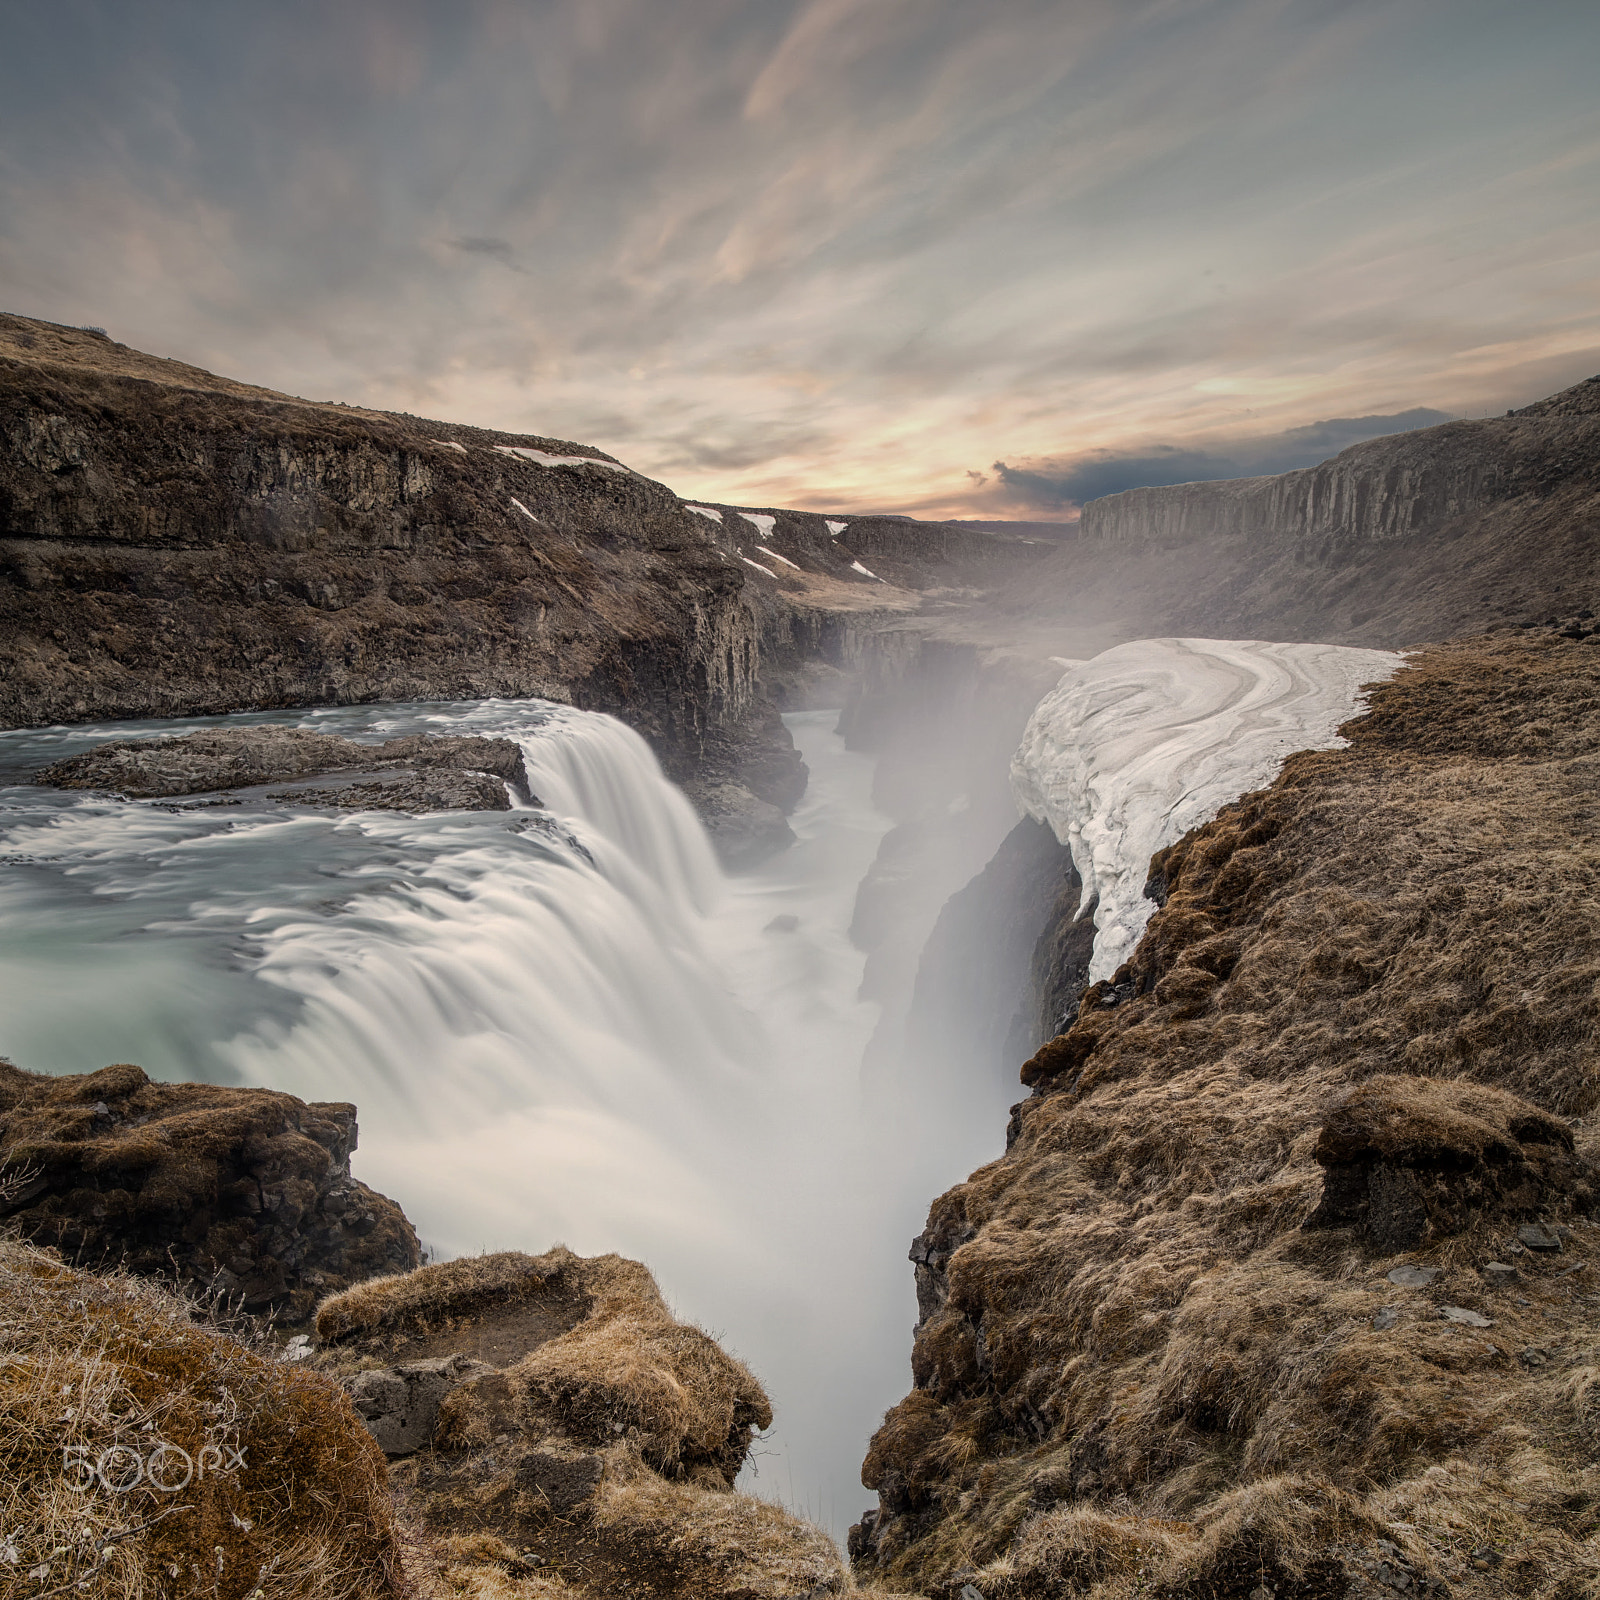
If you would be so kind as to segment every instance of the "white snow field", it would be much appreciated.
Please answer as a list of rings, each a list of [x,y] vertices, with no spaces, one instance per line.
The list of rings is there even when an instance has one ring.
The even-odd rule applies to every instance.
[[[1360,710],[1362,686],[1392,676],[1404,658],[1392,652],[1325,645],[1168,638],[1128,642],[1071,667],[1035,709],[1011,766],[1012,791],[1021,812],[1049,826],[1071,853],[1088,895],[1098,893],[1090,981],[1109,979],[1132,952],[1156,906],[1142,894],[1151,857],[1232,801],[1273,781],[1286,757],[1297,750],[1342,748],[1337,728]]]
[[[495,446],[497,452],[515,456],[545,467],[568,466],[589,466],[636,475],[632,469],[616,462],[585,456],[571,456],[555,455],[529,447]]]
[[[756,528],[761,538],[766,539],[772,536],[776,518],[772,515],[741,512],[737,514]]]
[[[720,524],[722,520],[722,513],[718,510],[694,504],[684,503],[684,509]]]

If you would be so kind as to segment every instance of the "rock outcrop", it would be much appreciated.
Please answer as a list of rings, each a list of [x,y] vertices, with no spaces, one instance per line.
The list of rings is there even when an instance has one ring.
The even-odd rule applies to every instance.
[[[207,730],[180,737],[113,741],[55,763],[35,774],[33,782],[64,789],[110,791],[137,798],[174,797],[298,783],[306,778],[349,777],[335,790],[295,788],[286,797],[300,802],[406,810],[510,809],[509,784],[523,802],[534,802],[521,748],[512,739],[410,735],[370,744],[294,728],[258,726]]]
[[[123,1064],[82,1075],[44,1076],[0,1062],[0,1174],[9,1177],[0,1218],[23,1237],[90,1268],[114,1266],[219,1292],[252,1311],[276,1311],[290,1321],[304,1319],[321,1297],[362,1279],[415,1267],[421,1257],[415,1233],[396,1204],[350,1176],[350,1159],[357,1137],[355,1107],[344,1103],[309,1104],[277,1091],[152,1082],[140,1067]]]
[[[675,1321],[643,1266],[614,1256],[585,1259],[559,1247],[539,1257],[513,1252],[449,1262],[355,1286],[319,1307],[314,1366],[340,1379],[376,1442],[391,1458],[391,1476],[403,1521],[426,1540],[478,1540],[479,1561],[511,1577],[541,1575],[586,1593],[650,1592],[750,1600],[841,1593],[850,1586],[837,1553],[820,1530],[730,1489],[758,1430],[771,1424],[772,1411],[757,1379],[700,1330]]]
[[[1369,713],[1346,725],[1348,749],[1293,755],[1272,787],[1245,797],[1155,857],[1151,880],[1162,904],[1125,967],[1086,991],[1068,1026],[1029,1059],[1006,1154],[936,1201],[913,1249],[920,1312],[909,1392],[876,1433],[863,1471],[880,1500],[850,1536],[858,1573],[952,1597],[968,1583],[983,1595],[1365,1595],[1378,1579],[1404,1591],[1475,1596],[1575,1594],[1595,1579],[1590,1508],[1600,1503],[1593,1407],[1600,1087],[1600,861],[1595,857],[1593,781],[1600,768],[1600,646],[1546,629],[1429,648],[1372,693]]]

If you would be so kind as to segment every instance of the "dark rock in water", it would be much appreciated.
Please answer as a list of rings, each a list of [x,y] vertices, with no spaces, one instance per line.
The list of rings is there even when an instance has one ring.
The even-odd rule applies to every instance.
[[[759,798],[741,784],[730,782],[697,785],[693,797],[722,866],[735,871],[752,867],[794,842],[794,835],[781,808]]]
[[[356,1144],[355,1107],[342,1103],[309,1104],[277,1091],[152,1082],[137,1065],[114,1065],[91,1074],[56,1077],[32,1074],[0,1061],[0,1170],[26,1179],[0,1212],[27,1240],[52,1247],[84,1266],[121,1265],[133,1271],[220,1289],[255,1311],[276,1310],[292,1321],[305,1318],[320,1297],[373,1275],[409,1270],[421,1259],[416,1235],[397,1205],[350,1177],[350,1155]]]
[[[348,809],[383,810],[416,814],[455,810],[504,811],[511,809],[511,801],[504,782],[486,773],[441,771],[406,775],[389,781],[354,783],[341,788],[301,790],[274,797],[279,803]]]
[[[752,708],[736,725],[708,734],[701,759],[689,768],[668,767],[669,775],[679,781],[704,822],[722,866],[735,871],[747,869],[794,843],[795,837],[785,818],[805,791],[809,773],[775,707],[763,704]]]
[[[1511,1093],[1481,1085],[1403,1077],[1377,1077],[1351,1091],[1326,1118],[1313,1154],[1326,1171],[1322,1198],[1306,1228],[1357,1225],[1382,1251],[1412,1248],[1432,1238],[1458,1233],[1482,1216],[1536,1216],[1558,1208],[1586,1212],[1594,1206],[1596,1175],[1575,1151],[1573,1134],[1564,1122]],[[1529,1248],[1559,1250],[1559,1235],[1541,1224],[1518,1230],[1542,1242]]]
[[[512,784],[525,799],[533,800],[520,746],[510,739],[416,735],[370,744],[312,731],[270,726],[205,730],[181,737],[114,741],[53,764],[34,775],[34,783],[62,788],[114,791],[140,798],[200,794],[277,784],[345,772],[364,776],[394,771],[395,780],[354,784],[334,790],[304,789],[278,797],[300,803],[401,810],[510,809],[505,784]]]

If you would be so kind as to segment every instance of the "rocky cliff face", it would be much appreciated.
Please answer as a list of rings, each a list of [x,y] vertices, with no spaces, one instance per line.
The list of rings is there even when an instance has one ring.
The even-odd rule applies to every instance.
[[[1086,541],[1146,541],[1165,546],[1218,535],[1357,543],[1404,539],[1436,533],[1510,499],[1536,501],[1580,474],[1594,489],[1600,437],[1600,380],[1598,376],[1544,401],[1497,419],[1463,420],[1356,444],[1320,465],[1275,476],[1135,489],[1087,503],[1080,530]]]
[[[1170,636],[1249,638],[1397,647],[1594,608],[1600,597],[1600,384],[1597,378],[1505,418],[1459,422],[1359,444],[1317,467],[1273,477],[1133,490],[1086,504],[1078,532],[997,601],[992,627],[1057,636],[1062,654],[1088,655],[1131,638]]]
[[[686,772],[716,734],[737,729],[753,707],[758,625],[742,597],[744,571],[670,491],[586,446],[295,399],[134,352],[91,332],[0,316],[0,721],[15,726],[115,717],[188,715],[262,706],[497,695],[544,696],[622,715],[653,738],[670,764]]]
[[[1593,777],[1600,772],[1600,641],[1548,631],[1431,648],[1374,693],[1345,750],[1293,756],[1272,788],[1247,796],[1155,859],[1152,883],[1163,902],[1128,965],[1086,992],[1065,1028],[1027,1061],[1004,1156],[937,1200],[913,1249],[920,1309],[911,1392],[884,1420],[863,1469],[880,1500],[850,1538],[858,1571],[937,1595],[1179,1596],[1579,1593],[1595,1581],[1594,1250],[1600,1246],[1600,1013],[1592,980],[1600,965]]]

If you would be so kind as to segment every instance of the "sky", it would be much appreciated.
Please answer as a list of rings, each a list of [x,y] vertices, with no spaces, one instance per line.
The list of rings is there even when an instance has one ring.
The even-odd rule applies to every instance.
[[[1497,413],[1600,371],[1600,4],[1585,0],[820,0],[0,0],[0,310],[107,328],[117,340],[280,390],[595,444],[688,497],[751,505],[976,517],[1071,518],[1082,499],[1129,485],[1304,465],[1355,439],[1446,416]]]

